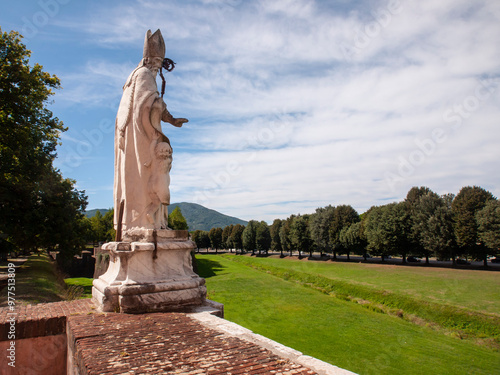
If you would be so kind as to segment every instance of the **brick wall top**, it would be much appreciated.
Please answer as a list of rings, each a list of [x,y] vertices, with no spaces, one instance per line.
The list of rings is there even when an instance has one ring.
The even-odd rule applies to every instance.
[[[144,374],[153,373],[158,374],[171,373],[194,374],[315,374],[315,372],[301,365],[276,355],[262,347],[207,327],[183,313],[157,313],[138,315],[115,314],[113,313],[72,316],[68,318],[68,342],[74,354],[74,363],[83,374],[120,374],[139,373]]]
[[[16,339],[21,339],[52,335],[64,333],[66,328],[66,317],[78,314],[84,314],[93,311],[95,308],[90,299],[83,299],[81,300],[67,301],[51,303],[45,303],[33,305],[18,305],[12,310],[8,307],[0,308],[0,341],[7,341],[9,329],[11,328],[11,322],[15,319],[15,335]]]

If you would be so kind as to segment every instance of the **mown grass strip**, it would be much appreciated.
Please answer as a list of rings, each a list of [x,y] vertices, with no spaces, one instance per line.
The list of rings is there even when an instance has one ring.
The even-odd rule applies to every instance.
[[[46,253],[42,253],[29,256],[26,262],[16,271],[15,280],[15,290],[16,304],[30,304],[54,302],[60,301],[65,299],[65,288],[61,278],[57,271],[56,264],[49,257]],[[6,306],[7,300],[5,292],[0,297],[0,306]]]
[[[436,325],[443,329],[450,330],[462,338],[493,339],[493,346],[498,348],[500,344],[500,318],[456,307],[417,299],[387,291],[375,289],[342,281],[330,279],[325,277],[264,264],[257,258],[225,254],[225,258],[273,275],[285,280],[296,282],[342,299],[360,302],[370,309],[379,312],[393,313],[407,320],[415,322],[415,316],[431,325]]]

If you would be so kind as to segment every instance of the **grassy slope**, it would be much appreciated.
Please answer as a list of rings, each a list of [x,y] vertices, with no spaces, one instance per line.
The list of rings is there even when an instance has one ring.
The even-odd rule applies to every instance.
[[[56,265],[50,259],[48,255],[44,253],[39,255],[31,255],[25,263],[16,272],[15,295],[16,301],[16,305],[21,304],[31,304],[60,301],[64,299],[65,293],[61,280],[57,278]],[[0,291],[0,307],[7,305],[7,292],[5,288]]]
[[[336,280],[343,280],[359,284],[399,293],[403,293],[419,299],[428,299],[435,302],[444,303],[477,311],[485,312],[500,316],[500,272],[438,268],[416,267],[360,263],[351,263],[310,261],[304,260],[300,261],[296,258],[275,259],[277,258],[259,258],[260,262],[282,268],[287,268],[302,272],[321,275]]]
[[[88,278],[80,277],[78,278],[68,278],[64,279],[64,281],[68,287],[68,294],[70,294],[71,298],[78,299],[92,298],[92,286],[93,278]]]
[[[319,292],[256,270],[222,257],[213,255],[198,255],[201,276],[206,276],[209,298],[225,304],[226,318],[265,336],[313,356],[347,369],[364,374],[398,373],[413,374],[485,374],[500,373],[500,352],[436,332],[428,328],[414,325],[399,318],[374,312],[353,303],[340,300]]]

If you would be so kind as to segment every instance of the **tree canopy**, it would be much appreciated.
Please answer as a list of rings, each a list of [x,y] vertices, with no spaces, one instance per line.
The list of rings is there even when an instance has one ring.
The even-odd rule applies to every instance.
[[[48,100],[60,86],[60,80],[55,76],[43,71],[43,67],[37,63],[30,67],[29,60],[31,53],[21,41],[21,36],[16,32],[3,32],[0,28],[0,231],[16,248],[33,249],[40,247],[54,248],[58,246],[61,252],[71,252],[82,245],[84,233],[83,214],[87,204],[87,198],[83,191],[78,191],[75,187],[75,181],[63,178],[60,172],[52,164],[56,156],[56,148],[61,132],[66,130],[61,121],[47,108]]]

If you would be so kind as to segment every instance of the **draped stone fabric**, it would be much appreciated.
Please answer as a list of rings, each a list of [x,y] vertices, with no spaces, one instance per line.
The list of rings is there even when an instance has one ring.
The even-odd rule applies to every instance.
[[[167,228],[167,206],[170,202],[169,181],[169,174],[172,158],[172,151],[169,140],[161,131],[161,120],[167,107],[157,91],[156,78],[156,72],[145,66],[143,61],[132,73],[126,83],[116,119],[115,138],[115,178],[114,182],[115,218],[115,228],[118,222],[120,202],[124,201],[122,225],[123,230],[138,227],[153,229]]]

